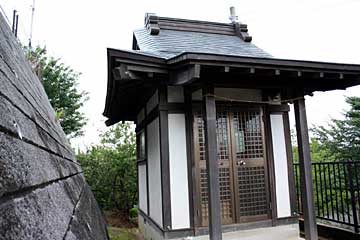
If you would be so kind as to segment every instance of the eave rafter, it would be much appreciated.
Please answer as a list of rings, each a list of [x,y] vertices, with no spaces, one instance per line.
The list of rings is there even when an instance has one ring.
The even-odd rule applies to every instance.
[[[259,88],[269,91],[279,90],[284,93],[284,97],[291,98],[296,89],[302,89],[306,95],[316,91],[327,91],[337,89],[343,89],[360,84],[360,65],[317,62],[264,58],[259,58],[192,53],[184,53],[170,59],[164,59],[147,53],[123,51],[108,48],[108,89],[104,114],[108,117],[111,124],[119,120],[134,120],[141,102],[140,97],[148,97],[143,94],[152,91],[161,84],[185,86],[193,90],[202,86],[203,81],[209,82],[219,87]]]
[[[115,81],[132,80],[140,80],[146,78],[153,78],[155,74],[168,74],[168,70],[166,69],[158,68],[150,66],[146,66],[130,64],[122,63],[119,66],[114,68],[112,73]]]
[[[169,81],[170,85],[188,85],[199,79],[200,79],[200,75],[201,65],[199,64],[192,64],[175,70],[170,73],[170,76]]]

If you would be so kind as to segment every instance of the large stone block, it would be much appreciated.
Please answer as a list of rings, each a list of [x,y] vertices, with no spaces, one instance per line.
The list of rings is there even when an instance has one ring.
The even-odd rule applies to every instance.
[[[50,240],[79,239],[77,240],[93,239],[100,240],[108,238],[105,222],[99,207],[82,174],[81,166],[76,162],[74,154],[49,102],[39,79],[33,74],[30,66],[25,57],[21,46],[14,37],[2,15],[0,13],[0,214],[0,240],[29,240],[33,239]]]

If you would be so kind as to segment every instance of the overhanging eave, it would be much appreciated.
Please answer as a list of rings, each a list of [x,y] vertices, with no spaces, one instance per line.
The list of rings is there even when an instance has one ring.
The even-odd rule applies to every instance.
[[[326,91],[338,89],[343,89],[360,84],[360,65],[307,61],[267,58],[259,58],[197,53],[183,53],[171,59],[166,59],[154,56],[150,53],[144,53],[137,51],[127,51],[108,49],[108,86],[104,116],[109,118],[108,123],[113,123],[124,120],[134,120],[139,109],[155,88],[160,84],[184,86],[193,85],[200,85],[207,81],[219,86],[230,87],[242,87],[262,89],[283,89],[287,91],[302,88],[307,95],[315,91]]]

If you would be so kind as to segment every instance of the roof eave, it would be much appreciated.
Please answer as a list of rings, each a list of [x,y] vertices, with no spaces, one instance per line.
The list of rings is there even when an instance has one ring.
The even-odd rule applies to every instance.
[[[335,71],[352,71],[360,73],[360,65],[358,64],[337,63],[329,62],[311,61],[273,58],[251,57],[244,56],[224,55],[205,53],[188,52],[184,52],[180,54],[171,58],[167,59],[167,64],[176,64],[185,61],[208,61],[228,63],[235,63],[257,65],[264,65],[274,67],[294,67],[306,69],[330,70]]]
[[[166,65],[165,59],[146,55],[142,54],[139,52],[134,52],[109,48],[107,48],[107,61],[108,69],[107,73],[108,73],[107,79],[108,79],[107,87],[107,91],[104,110],[103,115],[108,118],[111,117],[111,103],[116,93],[114,90],[115,81],[113,75],[113,70],[117,65],[117,60],[119,59],[123,62],[135,64],[139,64],[143,66],[151,65],[152,66],[158,66],[163,68],[167,66]]]
[[[306,79],[306,84],[310,84],[313,80],[317,82],[316,88],[308,88],[308,93],[315,91],[327,91],[337,89],[343,89],[360,84],[360,65],[354,64],[333,63],[269,58],[247,57],[187,52],[183,53],[173,58],[166,60],[161,58],[145,55],[140,52],[135,52],[120,50],[108,49],[108,85],[104,115],[110,119],[106,122],[110,125],[122,120],[134,120],[136,116],[133,108],[131,114],[124,112],[129,110],[129,106],[119,104],[119,99],[115,97],[120,94],[120,89],[126,95],[126,86],[129,81],[140,81],[136,86],[143,84],[149,84],[147,77],[151,75],[153,79],[160,77],[170,85],[188,85],[193,83],[199,83],[199,80],[207,78],[207,69],[217,70],[221,80],[234,70],[237,71],[260,78],[266,76],[270,79],[276,79],[277,77],[288,80],[287,76],[291,75],[292,79]],[[114,79],[113,72],[115,68],[123,68],[122,74],[120,79]],[[287,87],[291,87],[292,81],[287,81]],[[146,81],[140,82],[144,76]],[[121,105],[124,109],[120,111]]]

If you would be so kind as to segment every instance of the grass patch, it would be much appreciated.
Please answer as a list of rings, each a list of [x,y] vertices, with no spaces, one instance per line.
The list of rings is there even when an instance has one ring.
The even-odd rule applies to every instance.
[[[108,227],[108,229],[109,235],[111,240],[137,240],[140,239],[136,236],[138,236],[138,230],[135,228],[124,228]]]

